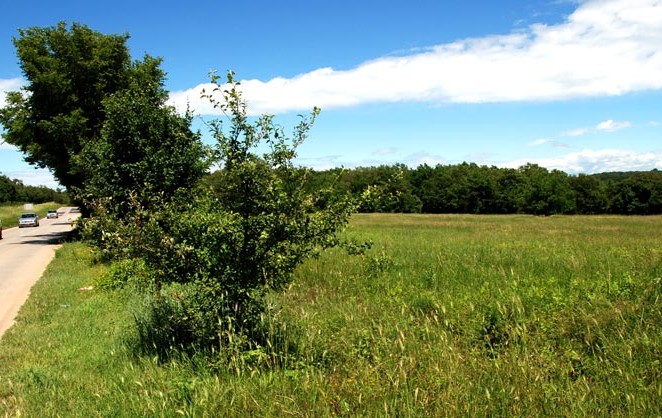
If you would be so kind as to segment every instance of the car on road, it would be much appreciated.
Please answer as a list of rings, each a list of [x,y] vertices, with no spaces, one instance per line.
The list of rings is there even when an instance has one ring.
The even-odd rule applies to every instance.
[[[57,219],[58,217],[58,212],[55,210],[49,210],[47,213],[47,218],[50,219]]]
[[[19,218],[19,228],[30,226],[38,227],[39,225],[39,220],[38,216],[34,213],[23,213]]]

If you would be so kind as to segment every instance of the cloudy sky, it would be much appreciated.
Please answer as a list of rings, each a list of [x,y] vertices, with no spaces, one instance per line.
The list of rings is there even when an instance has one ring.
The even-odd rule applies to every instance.
[[[229,2],[206,0],[148,2],[121,0],[106,2],[37,0],[4,5],[0,20],[0,92],[18,89],[23,81],[11,40],[20,28],[55,25],[58,21],[81,22],[102,33],[130,33],[129,47],[135,59],[147,54],[163,57],[172,104],[183,109],[189,103],[198,115],[196,123],[205,134],[203,120],[214,117],[212,108],[199,98],[211,71],[235,71],[253,114],[272,113],[285,127],[295,123],[297,115],[317,106],[323,110],[307,141],[301,146],[298,163],[320,169],[402,163],[415,167],[421,164],[455,164],[465,162],[516,168],[529,162],[571,173],[662,169],[662,0],[481,0],[447,1],[333,0],[321,3],[298,0]],[[0,143],[0,172],[29,184],[55,184],[47,171],[31,169],[13,147]]]

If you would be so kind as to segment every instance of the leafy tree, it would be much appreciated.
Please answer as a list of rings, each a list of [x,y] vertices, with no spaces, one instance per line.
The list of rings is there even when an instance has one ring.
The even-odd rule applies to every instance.
[[[377,169],[386,169],[392,172],[384,179],[368,185],[362,192],[360,202],[359,211],[364,212],[411,213],[419,213],[421,209],[421,202],[419,198],[413,194],[412,188],[408,178],[409,169],[405,166],[400,164],[389,168],[382,166]]]
[[[4,175],[0,175],[0,202],[12,202],[17,201],[17,186],[16,182],[12,180],[8,177]]]
[[[211,77],[217,88],[207,96],[213,104],[228,115],[230,127],[226,130],[222,119],[210,123],[217,145],[215,151],[216,161],[222,168],[224,180],[211,199],[203,198],[202,208],[197,208],[175,232],[175,237],[181,237],[173,248],[179,257],[190,263],[173,276],[179,281],[195,281],[205,283],[204,287],[211,299],[217,301],[216,312],[221,313],[232,307],[233,315],[239,323],[250,318],[243,316],[254,306],[260,306],[265,292],[283,289],[291,280],[293,271],[304,259],[320,250],[337,244],[336,231],[345,225],[353,208],[350,201],[329,199],[323,195],[331,194],[331,190],[319,190],[315,195],[305,191],[305,171],[297,169],[293,164],[297,148],[305,139],[319,111],[314,109],[310,118],[302,118],[289,138],[283,128],[275,124],[273,116],[265,115],[251,123],[246,113],[246,104],[242,97],[237,83],[230,71],[225,88],[218,84],[218,77]],[[260,156],[256,150],[260,144],[266,144],[270,150]],[[323,197],[327,205],[319,211],[317,204]],[[214,100],[213,93],[222,93],[222,101]],[[209,226],[209,218],[217,220],[218,226]]]
[[[502,169],[494,169],[495,182],[496,182],[492,213],[501,214],[508,214],[517,213],[520,200],[518,194],[522,187],[521,183],[522,179],[518,170],[510,168],[504,168]]]
[[[571,213],[575,211],[575,205],[574,194],[569,184],[567,174],[555,169],[550,173],[547,169],[536,164],[528,164],[519,168],[519,173],[522,177],[521,190],[519,194],[519,207],[521,212],[539,215],[545,215]]]
[[[206,170],[205,151],[197,133],[190,131],[191,115],[180,116],[173,108],[166,106],[167,94],[162,86],[163,72],[158,68],[159,60],[146,59],[142,67],[150,74],[132,88],[116,92],[103,102],[105,119],[99,138],[90,139],[79,155],[79,160],[85,167],[95,167],[88,175],[83,185],[83,196],[88,199],[104,198],[109,200],[103,210],[110,210],[119,218],[124,217],[131,209],[131,204],[139,203],[144,210],[154,203],[162,204],[176,198],[190,197],[190,193]]]
[[[54,190],[45,186],[32,186],[24,185],[23,182],[17,179],[11,179],[4,175],[0,175],[0,203],[19,202],[39,203],[52,202],[64,203],[68,202],[68,195],[60,190]]]
[[[49,168],[62,185],[69,191],[79,192],[95,168],[83,164],[80,154],[91,141],[99,138],[106,118],[103,102],[116,92],[154,81],[160,82],[161,71],[155,71],[154,60],[146,56],[145,62],[131,62],[127,45],[128,35],[105,35],[94,31],[84,25],[75,23],[69,27],[62,21],[57,26],[43,28],[35,27],[19,31],[19,36],[14,42],[21,67],[28,84],[22,91],[8,93],[6,106],[0,110],[0,122],[5,128],[4,139],[24,152],[26,161],[37,166]]]
[[[653,170],[649,172],[636,173],[615,184],[612,190],[610,209],[611,213],[634,215],[649,215],[662,213],[662,173],[657,170]]]
[[[608,203],[605,186],[596,176],[581,174],[578,175],[569,177],[569,183],[575,194],[577,212],[583,214],[598,214],[606,212]]]
[[[452,199],[448,192],[452,186],[453,180],[450,170],[450,166],[437,165],[433,169],[429,169],[425,166],[421,169],[424,173],[419,175],[420,188],[417,194],[420,198],[422,202],[422,211],[426,213],[448,213],[457,212]]]
[[[474,163],[465,163],[459,165],[453,166],[451,175],[454,180],[451,187],[451,191],[453,198],[456,203],[456,212],[463,213],[486,213],[490,208],[495,189],[493,178],[489,173],[489,168],[485,166],[479,166]]]

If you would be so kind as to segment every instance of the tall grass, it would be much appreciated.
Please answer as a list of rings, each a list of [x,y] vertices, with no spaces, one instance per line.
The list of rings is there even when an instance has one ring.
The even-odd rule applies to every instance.
[[[65,244],[23,309],[18,322],[0,341],[0,412],[7,416],[570,416],[659,416],[662,409],[662,339],[661,260],[662,217],[564,217],[427,215],[355,215],[347,235],[376,243],[365,255],[351,257],[337,249],[301,266],[289,291],[272,299],[274,316],[267,325],[277,327],[278,351],[262,346],[250,352],[237,352],[211,364],[205,355],[184,354],[164,360],[135,352],[131,307],[139,303],[132,289],[84,292],[77,289],[94,281],[104,268],[93,263],[89,250],[80,244]]]

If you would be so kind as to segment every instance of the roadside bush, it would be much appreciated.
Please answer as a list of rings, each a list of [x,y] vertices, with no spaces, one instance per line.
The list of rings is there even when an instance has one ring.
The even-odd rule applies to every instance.
[[[306,137],[319,111],[315,108],[309,118],[303,117],[289,138],[268,114],[250,123],[238,84],[230,73],[223,87],[213,75],[214,90],[205,96],[229,117],[230,127],[226,130],[221,119],[208,123],[217,142],[214,152],[214,164],[221,169],[214,187],[198,188],[191,201],[160,200],[158,195],[148,202],[130,193],[129,209],[121,219],[115,219],[110,199],[96,201],[96,217],[82,225],[85,234],[100,250],[101,258],[107,260],[141,258],[154,280],[155,295],[136,319],[143,347],[156,347],[160,354],[174,347],[218,347],[234,341],[245,340],[240,346],[250,349],[264,341],[264,315],[268,313],[266,299],[270,292],[281,291],[291,282],[294,269],[306,259],[340,243],[335,233],[345,227],[353,210],[353,204],[349,197],[333,193],[331,189],[307,191],[305,187],[307,171],[293,166],[297,148]],[[121,272],[116,273],[117,281],[126,281]],[[256,150],[265,148],[269,151],[260,155]]]

